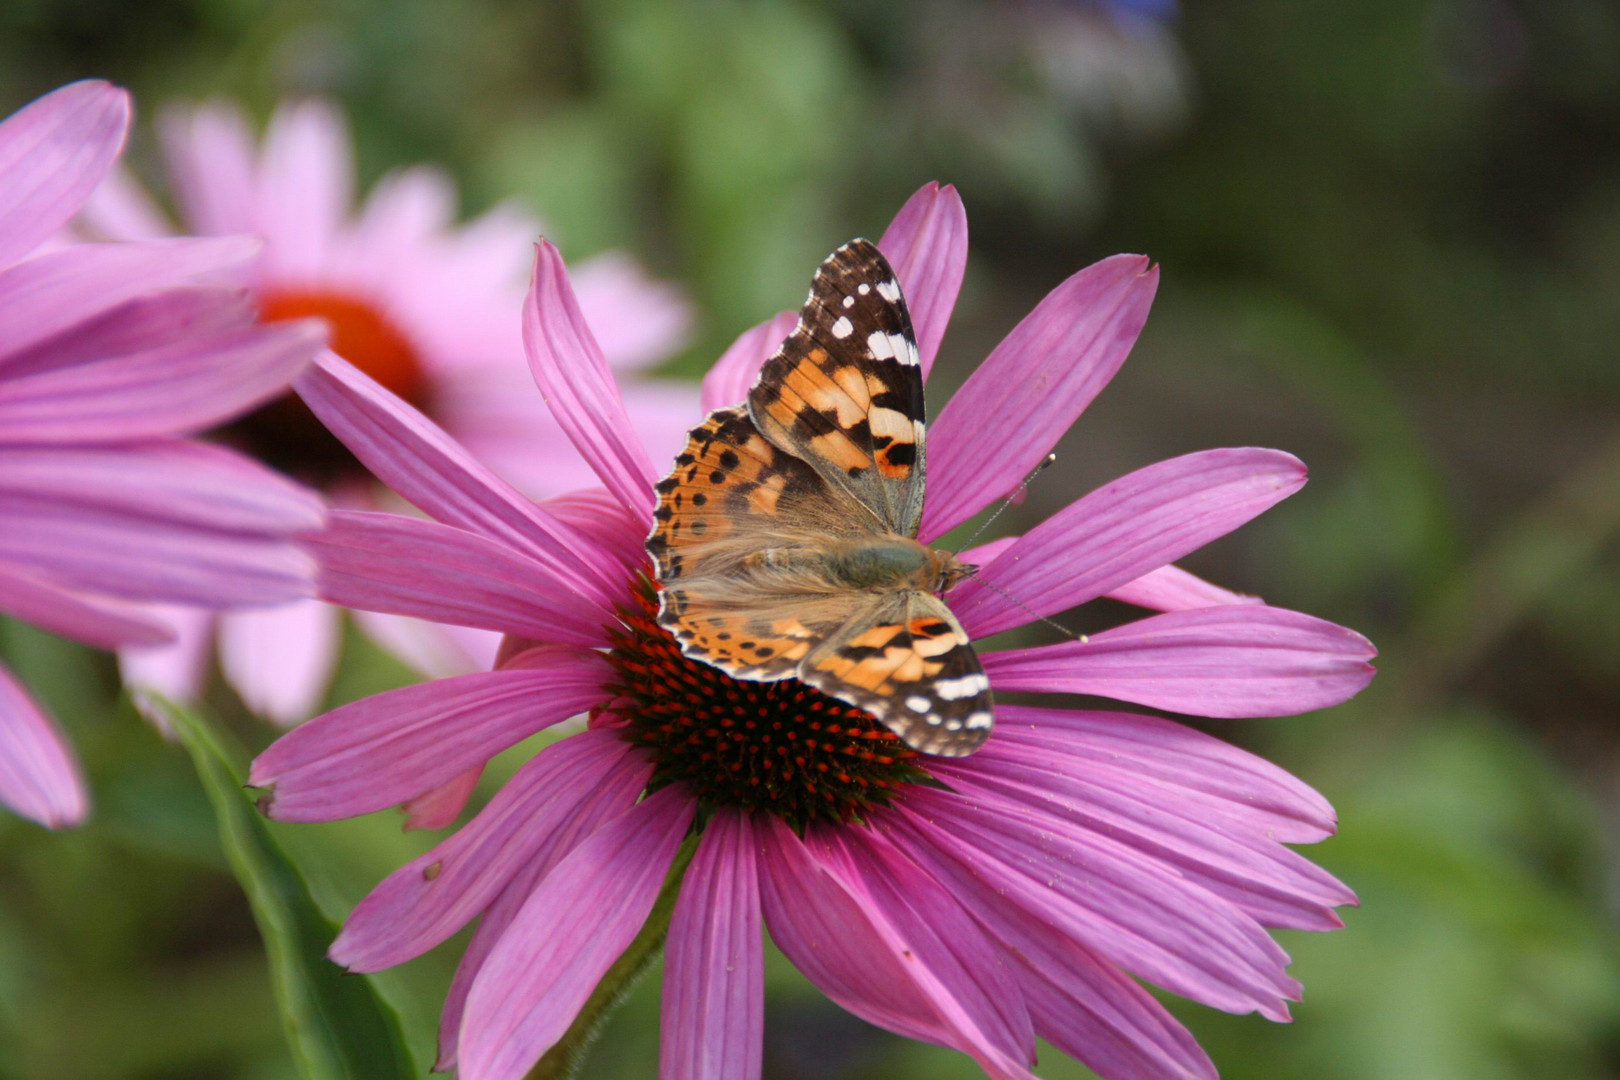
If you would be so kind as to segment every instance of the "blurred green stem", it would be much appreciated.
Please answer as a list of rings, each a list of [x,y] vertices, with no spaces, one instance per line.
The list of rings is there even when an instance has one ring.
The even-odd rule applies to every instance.
[[[1410,703],[1424,703],[1469,670],[1545,596],[1596,557],[1611,537],[1620,532],[1620,436],[1610,440],[1571,472],[1542,499],[1497,533],[1474,560],[1462,570],[1415,621],[1405,645],[1390,652],[1404,660],[1400,691]]]
[[[696,850],[699,834],[688,837],[677,852],[660,893],[641,931],[601,980],[562,1039],[548,1051],[528,1074],[527,1080],[563,1080],[575,1076],[586,1052],[608,1017],[663,948],[681,882]]]

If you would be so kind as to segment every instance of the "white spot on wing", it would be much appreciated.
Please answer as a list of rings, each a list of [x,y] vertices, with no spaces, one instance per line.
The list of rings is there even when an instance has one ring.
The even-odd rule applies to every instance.
[[[915,348],[905,335],[886,333],[882,331],[874,331],[867,337],[867,346],[874,359],[896,359],[903,363],[917,364],[918,360]]]
[[[906,705],[911,711],[919,713],[927,713],[931,703],[927,697],[915,695],[907,698]]]
[[[854,295],[845,295],[842,302],[844,308],[851,308],[856,302]]]
[[[937,680],[933,688],[936,694],[944,700],[951,701],[963,699],[983,692],[989,689],[989,680],[983,673],[975,673],[950,679]]]
[[[847,338],[853,331],[853,325],[850,319],[846,316],[842,316],[832,324],[830,329],[833,336],[840,339]]]
[[[877,290],[882,297],[892,303],[900,300],[900,290],[897,282],[892,280],[877,284]]]
[[[968,730],[987,729],[991,727],[993,718],[991,713],[983,710],[972,713],[967,717],[966,726]]]
[[[858,291],[860,295],[867,295],[870,291],[871,288],[869,284],[865,283],[861,283],[858,287]]]

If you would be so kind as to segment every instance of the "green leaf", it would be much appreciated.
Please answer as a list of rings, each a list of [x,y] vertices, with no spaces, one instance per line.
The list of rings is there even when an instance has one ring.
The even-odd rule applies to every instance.
[[[337,928],[316,906],[305,880],[271,835],[245,789],[241,754],[229,750],[219,733],[203,716],[170,703],[164,704],[175,731],[192,758],[215,812],[225,853],[248,898],[267,950],[274,986],[292,1053],[305,1080],[383,1080],[421,1076],[407,1048],[398,1013],[386,1002],[369,976],[346,974],[324,956]]]

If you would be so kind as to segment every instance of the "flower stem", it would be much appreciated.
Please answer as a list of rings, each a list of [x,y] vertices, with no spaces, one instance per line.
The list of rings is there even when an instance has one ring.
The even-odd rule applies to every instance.
[[[699,836],[695,833],[685,840],[675,855],[661,891],[642,929],[616,962],[608,969],[568,1030],[527,1075],[527,1080],[567,1080],[575,1075],[590,1045],[595,1039],[608,1017],[663,948],[681,882],[696,850]]]

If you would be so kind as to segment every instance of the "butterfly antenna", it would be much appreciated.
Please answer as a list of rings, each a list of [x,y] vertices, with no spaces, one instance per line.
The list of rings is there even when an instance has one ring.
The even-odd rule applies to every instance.
[[[953,554],[958,555],[973,544],[1024,492],[1037,476],[1056,461],[1056,453],[1049,453],[1031,472],[1022,482],[1014,492],[1007,496],[997,508]]]
[[[967,575],[980,584],[1012,603],[1034,619],[1058,631],[1070,639],[1085,642],[1089,640],[1087,635],[1077,633],[1032,609],[1010,593],[993,583],[979,576],[977,566],[967,570]]]
[[[1056,453],[1049,453],[1018,486],[954,553],[958,555],[973,544],[1025,491],[1037,476],[1056,461]],[[1015,605],[1033,618],[1058,631],[1073,640],[1086,641],[1087,637],[1072,631],[1051,619],[1038,613],[1005,590],[979,576],[977,567],[964,566],[967,575]]]

